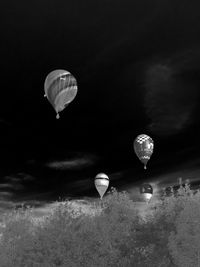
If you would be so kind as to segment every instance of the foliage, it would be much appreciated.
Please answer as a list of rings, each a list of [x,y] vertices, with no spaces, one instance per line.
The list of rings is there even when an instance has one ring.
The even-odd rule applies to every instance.
[[[171,232],[169,239],[169,244],[168,244],[170,252],[173,258],[175,263],[179,266],[186,267],[200,266],[200,208],[199,204],[200,198],[199,194],[190,199],[185,205],[184,209],[180,213],[177,218],[175,224],[176,228],[175,231]]]
[[[142,219],[135,208],[135,204],[130,198],[128,193],[124,192],[118,192],[113,187],[103,200],[96,203],[96,210],[102,210],[94,216],[85,215],[81,210],[75,212],[71,206],[71,202],[67,201],[60,203],[45,220],[44,223],[34,225],[31,208],[26,210],[22,209],[4,215],[3,219],[7,226],[1,228],[2,233],[0,245],[0,267],[24,266],[25,267],[53,267],[57,266],[80,267],[101,267],[105,266],[114,267],[150,267],[197,266],[198,254],[200,247],[200,232],[198,222],[200,219],[200,209],[198,206],[200,194],[193,195],[191,191],[186,185],[186,188],[181,187],[177,194],[174,193],[169,197],[164,196],[161,203],[155,206],[153,214],[148,215],[146,220]]]

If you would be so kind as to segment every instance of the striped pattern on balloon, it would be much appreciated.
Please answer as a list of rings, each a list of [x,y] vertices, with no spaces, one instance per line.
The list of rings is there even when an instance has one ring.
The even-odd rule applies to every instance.
[[[60,112],[73,101],[77,94],[78,89],[77,82],[75,78],[69,71],[63,70],[54,70],[47,75],[44,86],[45,95],[55,110],[57,114],[56,118],[59,118],[59,112]]]

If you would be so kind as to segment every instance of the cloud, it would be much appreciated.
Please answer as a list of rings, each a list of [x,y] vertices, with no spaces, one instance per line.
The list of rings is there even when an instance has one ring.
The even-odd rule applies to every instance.
[[[3,200],[7,198],[8,196],[8,198],[12,196],[14,194],[11,192],[5,191],[1,191],[0,194],[0,200]]]
[[[5,176],[4,179],[5,180],[15,184],[18,183],[25,181],[31,181],[35,180],[35,178],[29,174],[23,173],[24,172],[20,172],[15,174],[14,174],[10,176]]]
[[[95,157],[93,156],[81,156],[79,157],[70,159],[66,159],[58,161],[53,161],[46,163],[46,166],[55,169],[65,170],[68,169],[79,169],[87,167],[93,165],[95,162]]]
[[[11,126],[12,124],[6,120],[2,118],[0,118],[0,124],[5,124],[3,125]]]
[[[24,186],[20,184],[15,184],[17,183],[13,184],[5,183],[4,184],[0,184],[0,190],[10,190],[11,189],[15,191],[24,189]]]
[[[144,100],[144,105],[146,113],[150,121],[148,126],[149,130],[156,134],[163,135],[169,135],[177,133],[189,126],[193,121],[192,117],[194,109],[197,105],[198,87],[198,80],[194,78],[194,70],[197,71],[200,66],[200,56],[199,59],[198,66],[193,54],[189,53],[184,53],[181,55],[172,57],[166,60],[159,60],[156,62],[152,62],[146,66],[144,80],[145,93]]]
[[[86,190],[90,190],[88,189],[94,188],[94,184],[93,180],[87,178],[83,178],[80,180],[74,180],[72,183],[68,184],[67,183],[67,188],[70,188],[70,190],[73,190],[73,194],[76,190],[76,189],[80,192]]]
[[[114,173],[108,174],[110,180],[114,181],[115,180],[120,180],[123,176],[124,172],[123,171],[119,171]]]

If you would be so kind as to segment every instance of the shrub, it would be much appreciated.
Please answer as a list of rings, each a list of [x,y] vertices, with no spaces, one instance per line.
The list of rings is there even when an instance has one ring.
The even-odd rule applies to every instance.
[[[199,201],[200,199],[199,194],[190,199],[185,205],[184,209],[180,213],[175,222],[176,230],[170,233],[169,242],[168,246],[175,263],[179,266],[186,267],[200,266],[200,210]]]
[[[30,217],[31,211],[25,211],[21,209],[17,211],[14,210],[12,213],[4,214],[3,222],[6,222],[6,226],[2,230],[2,235],[0,245],[0,266],[4,267],[15,266],[24,266],[24,255],[28,247],[32,246],[33,226],[32,221],[31,223]]]
[[[27,267],[54,267],[58,266],[77,267],[101,267],[105,266],[114,267],[171,267],[176,265],[185,266],[182,261],[193,264],[197,263],[197,252],[200,246],[198,242],[200,233],[198,233],[198,225],[191,227],[192,223],[200,219],[200,211],[197,205],[199,198],[199,194],[193,195],[188,188],[181,188],[177,195],[173,194],[169,197],[163,197],[162,202],[156,206],[153,215],[149,215],[147,220],[143,220],[139,215],[135,207],[134,203],[126,192],[117,192],[113,187],[103,201],[99,201],[96,205],[96,209],[101,211],[95,216],[86,216],[81,210],[74,211],[69,201],[58,203],[58,205],[46,219],[42,224],[34,225],[31,210],[19,210],[5,215],[6,227],[1,229],[3,233],[0,244],[0,267],[24,266]],[[195,250],[189,250],[185,243],[185,240],[196,246]],[[197,232],[197,236],[190,232],[193,228]],[[178,244],[182,244],[180,248]],[[194,258],[191,263],[192,256]]]

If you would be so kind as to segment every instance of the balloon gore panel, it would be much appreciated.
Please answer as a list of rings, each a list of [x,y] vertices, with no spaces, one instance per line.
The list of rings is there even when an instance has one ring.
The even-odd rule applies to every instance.
[[[99,194],[101,198],[101,200],[106,191],[109,185],[109,179],[107,175],[105,174],[101,173],[99,174],[95,177],[95,182],[94,180],[95,186],[96,188],[99,193]]]
[[[57,113],[63,110],[69,103],[73,101],[73,100],[76,96],[78,88],[77,86],[77,82],[75,78],[70,72],[63,70],[55,70],[50,73],[46,78],[44,87],[45,93],[49,101],[54,108]]]
[[[154,147],[154,143],[152,139],[152,138],[147,135],[143,134],[140,135],[135,138],[134,143],[134,149],[137,156],[145,166],[150,158],[153,152]]]

